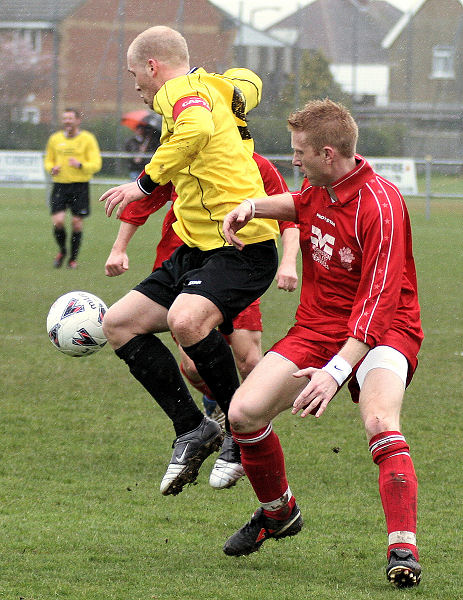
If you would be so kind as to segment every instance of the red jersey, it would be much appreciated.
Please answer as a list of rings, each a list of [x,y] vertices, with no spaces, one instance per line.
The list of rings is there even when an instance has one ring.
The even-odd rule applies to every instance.
[[[173,204],[177,196],[174,186],[171,183],[155,188],[153,192],[140,200],[127,205],[121,215],[121,220],[139,226],[144,224],[150,215],[160,209],[170,200]],[[177,235],[171,226],[176,220],[172,205],[166,214],[163,222],[160,240],[156,249],[156,256],[153,270],[161,266],[164,261],[168,259],[176,248],[184,243]],[[263,182],[266,194],[271,195],[287,192],[288,188],[285,181],[277,169],[269,160],[254,152],[253,157],[259,168]],[[288,222],[279,222],[280,234],[286,229],[297,227],[296,223]]]
[[[394,347],[406,356],[414,371],[417,363],[416,357],[423,338],[420,319],[415,266],[412,252],[411,229],[408,213],[402,196],[394,185],[375,173],[365,159],[356,155],[357,164],[354,169],[332,185],[336,198],[332,199],[326,187],[311,186],[305,179],[301,191],[292,194],[299,224],[303,271],[300,303],[296,313],[296,325],[305,329],[304,337],[322,342],[344,343],[348,337],[353,337],[373,347],[381,344]]]

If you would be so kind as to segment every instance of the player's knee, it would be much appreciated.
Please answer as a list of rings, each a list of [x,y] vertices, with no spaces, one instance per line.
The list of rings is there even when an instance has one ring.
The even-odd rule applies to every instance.
[[[110,308],[109,310],[105,313],[102,326],[104,335],[108,340],[109,341],[111,337],[112,332],[114,328],[113,320],[113,316]]]
[[[83,219],[80,217],[73,217],[72,222],[72,230],[75,232],[81,232],[83,229]]]
[[[248,409],[248,398],[246,393],[239,388],[234,395],[228,411],[228,418],[231,426],[234,431],[239,432],[252,431],[259,427],[252,413]]]
[[[394,415],[378,410],[379,411],[371,411],[363,415],[364,426],[366,431],[367,437],[371,438],[372,436],[377,435],[386,431],[392,431],[400,429],[399,419]]]
[[[117,307],[113,306],[105,313],[103,321],[103,332],[106,338],[111,346],[117,345],[117,342],[124,327],[123,321],[121,319]]]
[[[169,329],[171,330],[177,340],[181,340],[185,338],[190,336],[193,331],[197,328],[197,324],[193,316],[186,312],[177,312],[169,311],[167,320]]]
[[[254,351],[249,351],[246,355],[236,356],[235,354],[235,360],[237,368],[243,380],[248,376],[260,360],[261,355],[258,349]]]

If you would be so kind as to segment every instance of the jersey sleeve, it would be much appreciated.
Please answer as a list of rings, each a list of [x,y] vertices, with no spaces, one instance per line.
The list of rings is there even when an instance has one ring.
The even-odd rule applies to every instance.
[[[281,236],[287,229],[299,229],[299,225],[297,223],[289,221],[278,221],[278,222],[280,233]]]
[[[361,341],[372,347],[378,344],[382,336],[390,327],[395,315],[400,298],[405,262],[406,245],[405,240],[406,231],[402,199],[396,188],[386,189],[385,184],[381,184],[375,189],[369,186],[369,190],[362,190],[359,201],[360,205],[356,220],[356,230],[359,243],[362,249],[362,269],[359,285],[348,323],[348,335]]]
[[[48,140],[46,147],[44,161],[44,166],[46,173],[50,173],[56,161],[55,156],[55,147],[54,143],[55,137],[53,134]]]
[[[258,166],[263,182],[265,191],[268,196],[283,193],[289,191],[288,187],[283,177],[274,164],[264,157],[254,152],[253,157]]]
[[[101,170],[102,164],[102,160],[98,143],[96,138],[91,132],[87,132],[88,137],[84,155],[84,159],[82,163],[82,171],[91,176]]]
[[[283,177],[274,164],[266,158],[254,152],[253,157],[258,166],[263,182],[265,191],[268,196],[284,193],[290,191]],[[299,227],[296,223],[288,221],[278,221],[280,233],[280,236],[286,229]]]
[[[245,112],[248,113],[260,103],[262,94],[262,81],[258,75],[252,71],[246,68],[231,68],[224,72],[224,76],[232,80],[233,84],[241,90],[245,99]]]
[[[171,86],[166,83],[156,97],[156,107],[166,120],[168,127],[172,127],[171,135],[165,137],[150,161],[145,167],[145,171],[153,183],[163,185],[170,181],[177,173],[192,163],[200,152],[210,141],[215,129],[211,110],[212,99],[201,91],[201,96],[192,89],[182,89],[179,85]],[[145,177],[141,182],[144,189],[149,190],[149,182]]]
[[[156,212],[166,204],[171,198],[173,187],[170,181],[168,184],[156,187],[152,193],[137,201],[129,203],[124,209],[119,220],[139,226],[144,224],[148,218],[152,213]]]

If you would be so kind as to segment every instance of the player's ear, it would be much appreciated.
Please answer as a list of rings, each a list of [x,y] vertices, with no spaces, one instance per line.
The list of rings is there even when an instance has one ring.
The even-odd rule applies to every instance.
[[[151,58],[147,60],[146,68],[153,76],[157,73],[159,65],[158,61],[155,59]]]
[[[333,147],[329,146],[325,146],[322,151],[323,157],[326,163],[331,163],[333,159],[335,153]]]

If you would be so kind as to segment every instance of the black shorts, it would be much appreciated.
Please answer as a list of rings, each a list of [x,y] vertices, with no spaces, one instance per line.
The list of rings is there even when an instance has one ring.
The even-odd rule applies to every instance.
[[[74,183],[54,183],[50,198],[50,210],[51,214],[55,214],[64,211],[69,208],[74,216],[87,217],[90,213],[89,188],[89,182],[76,182]]]
[[[239,251],[233,247],[224,247],[208,251],[203,251],[183,245],[176,249],[170,258],[138,285],[134,289],[142,293],[154,301],[168,309],[180,293],[198,294],[207,298],[216,305],[223,315],[223,323],[219,326],[222,332],[229,335],[233,330],[232,320],[243,310],[266,291],[275,277],[278,264],[278,256],[274,240],[245,245],[243,250]]]

